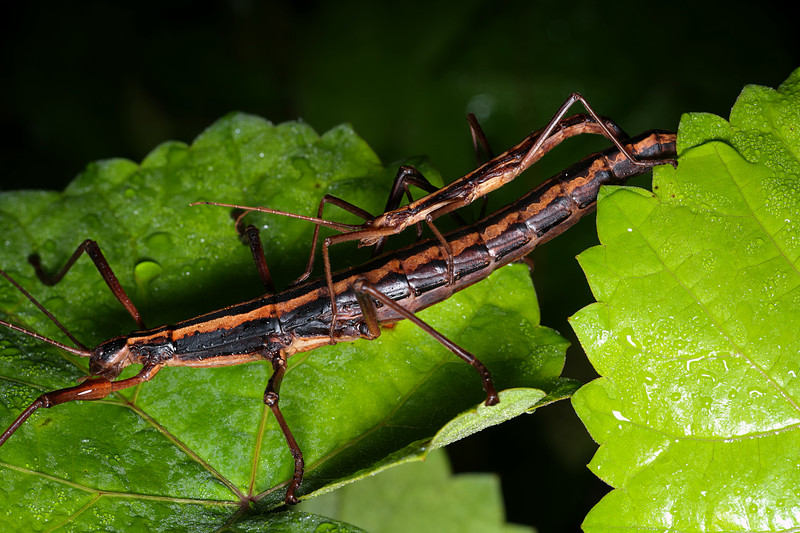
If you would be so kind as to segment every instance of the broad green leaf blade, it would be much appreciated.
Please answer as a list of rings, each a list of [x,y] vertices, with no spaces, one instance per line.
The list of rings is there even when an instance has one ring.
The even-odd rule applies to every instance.
[[[800,342],[800,143],[796,132],[800,130],[800,69],[778,90],[748,86],[731,112],[731,122],[707,115],[684,115],[679,134],[679,168],[657,168],[653,188],[656,194],[625,188],[606,191],[598,206],[598,231],[602,245],[583,252],[579,258],[598,301],[573,317],[572,323],[595,368],[603,377],[583,387],[573,398],[574,406],[594,438],[602,444],[589,467],[614,488],[590,513],[583,524],[587,531],[645,530],[660,531],[796,531],[800,526]]]
[[[506,533],[532,531],[532,528],[505,523],[499,480],[488,474],[451,474],[447,456],[440,451],[428,455],[424,463],[418,462],[401,466],[379,476],[375,476],[302,505],[301,509],[357,525],[368,531],[380,531],[385,533],[413,531],[419,533],[449,531],[485,533],[490,532]],[[376,501],[384,502],[375,506]]]
[[[122,283],[150,326],[172,323],[261,294],[262,290],[249,250],[236,237],[229,209],[188,204],[206,200],[262,206],[315,215],[321,195],[331,192],[377,214],[382,208],[396,167],[383,168],[371,149],[345,125],[320,136],[300,122],[274,126],[256,117],[234,113],[213,125],[190,146],[172,141],[157,148],[139,165],[123,159],[93,163],[62,193],[28,191],[0,194],[0,266],[37,296],[81,341],[90,346],[134,329],[135,324],[110,293],[89,259],[82,256],[60,284],[47,288],[36,279],[27,257],[38,252],[46,269],[56,271],[85,237],[97,240]],[[293,462],[277,424],[262,400],[271,369],[265,363],[219,368],[165,368],[151,382],[100,401],[66,404],[36,413],[0,450],[4,483],[2,524],[37,531],[67,524],[76,530],[119,529],[115,517],[130,515],[152,518],[149,530],[183,531],[239,522],[243,502],[259,517],[282,503]],[[293,356],[281,390],[281,407],[305,455],[307,471],[300,495],[321,491],[424,454],[438,430],[465,409],[474,408],[484,397],[477,373],[415,326],[402,322],[374,341],[329,346]],[[521,388],[534,398],[569,395],[570,382],[559,379],[567,341],[539,324],[539,313],[527,268],[513,265],[421,314],[430,324],[480,358],[491,369],[499,389]],[[86,361],[0,327],[0,421],[6,425],[40,393],[71,385],[87,373]],[[253,213],[244,221],[261,226],[265,249],[276,283],[286,285],[305,268],[313,227],[306,222]],[[4,319],[68,343],[66,337],[6,281],[0,284],[0,305]],[[335,269],[369,258],[370,250],[344,245],[331,249]],[[511,416],[505,408],[486,410],[491,425]],[[442,181],[424,161],[414,161],[430,179]],[[357,221],[332,209],[332,219]]]
[[[422,439],[411,444],[362,470],[328,485],[315,492],[312,496],[323,495],[357,480],[362,480],[393,467],[416,461],[424,461],[431,451],[439,449],[479,431],[498,424],[524,413],[530,413],[553,402],[569,398],[580,387],[580,383],[574,380],[560,378],[554,380],[544,387],[550,389],[550,394],[545,394],[542,390],[529,388],[521,389],[509,389],[499,392],[500,402],[497,406],[487,407],[482,403],[465,411],[448,422],[431,438]]]

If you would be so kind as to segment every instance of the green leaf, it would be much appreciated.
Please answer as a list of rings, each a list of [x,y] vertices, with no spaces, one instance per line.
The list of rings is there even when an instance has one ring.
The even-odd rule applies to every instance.
[[[730,122],[705,114],[684,115],[679,134],[680,157],[677,171],[663,166],[655,171],[653,193],[625,188],[606,190],[598,206],[598,231],[602,244],[579,256],[598,302],[580,311],[571,321],[595,368],[603,377],[583,387],[573,398],[575,408],[600,447],[589,467],[614,488],[588,515],[583,526],[588,531],[644,530],[653,531],[797,531],[800,522],[800,316],[800,69],[777,90],[747,86],[732,110]]]
[[[91,346],[136,328],[87,258],[80,258],[62,282],[51,288],[39,283],[26,259],[35,251],[48,271],[56,271],[84,238],[96,239],[121,282],[151,326],[171,323],[259,295],[263,291],[248,249],[236,237],[228,208],[188,205],[199,200],[259,205],[313,215],[325,192],[347,199],[374,213],[382,209],[396,166],[383,167],[368,146],[345,125],[319,136],[304,123],[271,124],[254,116],[235,114],[222,118],[188,146],[174,141],[159,146],[139,165],[122,159],[92,163],[63,193],[28,191],[0,194],[0,266],[26,287],[84,343]],[[0,450],[5,527],[39,530],[64,525],[73,530],[126,530],[124,517],[147,522],[149,531],[185,531],[233,524],[245,531],[245,518],[272,524],[270,511],[282,503],[293,462],[278,426],[262,399],[271,370],[268,364],[254,363],[222,368],[165,368],[150,382],[100,401],[70,403],[37,412]],[[307,496],[426,454],[436,433],[456,415],[479,404],[484,398],[478,374],[414,325],[402,322],[374,341],[344,343],[293,356],[281,390],[281,407],[306,457],[306,475],[300,495]],[[570,393],[575,383],[560,379],[566,342],[552,330],[539,326],[539,313],[527,268],[517,265],[501,269],[488,279],[419,314],[430,324],[480,358],[491,369],[499,389],[522,388],[502,394],[509,401],[481,412],[482,421],[456,433],[462,436]],[[0,327],[0,421],[7,425],[40,393],[72,385],[87,372],[87,361]],[[308,223],[272,215],[252,214],[245,221],[260,226],[270,266],[279,286],[285,286],[304,270],[313,227]],[[68,343],[66,337],[7,282],[0,283],[0,306],[6,320]],[[344,244],[331,249],[334,269],[368,259],[370,250]],[[442,181],[424,160],[411,161],[436,183]],[[280,513],[275,520],[320,524]],[[331,209],[330,218],[356,221]]]
[[[418,462],[401,466],[379,476],[372,477],[301,505],[301,509],[358,525],[368,531],[395,532],[457,531],[461,533],[503,532],[507,533],[529,531],[533,528],[505,524],[502,496],[498,479],[488,474],[451,474],[447,457],[442,451],[429,454],[424,463]],[[376,501],[384,503],[375,506]]]

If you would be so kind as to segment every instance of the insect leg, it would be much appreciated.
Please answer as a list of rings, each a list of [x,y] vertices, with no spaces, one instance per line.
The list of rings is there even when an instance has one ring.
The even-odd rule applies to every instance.
[[[452,284],[454,280],[454,265],[452,249],[442,234],[433,223],[433,214],[428,214],[425,219],[429,227],[439,242],[444,256],[445,256],[447,263],[448,279],[448,283]]]
[[[242,209],[232,209],[231,216],[234,220],[234,226],[243,243],[249,246],[261,280],[267,294],[274,294],[276,291],[266,260],[266,258],[260,238],[260,231],[253,225],[244,226],[243,220],[245,215],[250,212]]]
[[[317,219],[322,219],[322,215],[325,203],[329,203],[337,206],[367,221],[375,217],[371,214],[355,205],[332,195],[327,194],[321,199],[317,214]],[[294,281],[292,285],[296,285],[305,280],[310,276],[312,270],[315,257],[317,243],[319,238],[320,224],[316,224],[313,235],[309,260],[306,270],[298,279]],[[329,263],[326,268],[330,268]]]
[[[398,208],[404,193],[410,202],[414,202],[410,192],[410,185],[429,193],[433,193],[439,190],[436,186],[429,182],[419,170],[412,166],[408,165],[403,165],[398,170],[393,182],[393,185],[388,198],[384,213],[392,211]],[[379,256],[382,252],[389,235],[382,236],[375,241],[373,252],[373,257]],[[456,213],[451,213],[458,225],[464,225],[467,223]],[[418,240],[422,235],[422,228],[421,223],[416,223],[417,236]]]
[[[141,329],[147,329],[140,314],[122,287],[113,271],[101,251],[98,244],[90,238],[79,245],[62,269],[54,274],[47,274],[42,268],[39,254],[32,254],[29,258],[29,262],[34,268],[39,279],[45,284],[51,286],[59,282],[84,251],[91,258],[107,285],[115,296],[130,314]]]
[[[390,191],[384,211],[384,213],[392,211],[399,207],[404,195],[407,197],[409,202],[413,201],[410,190],[410,186],[416,187],[428,193],[433,193],[439,189],[429,182],[419,170],[412,166],[408,165],[401,165],[394,178],[392,187]],[[373,251],[373,258],[382,252],[388,237],[383,235],[376,242]],[[421,224],[415,224],[417,232],[417,238],[421,238],[422,232]]]
[[[281,428],[291,453],[294,459],[294,471],[293,476],[286,493],[285,500],[286,504],[295,504],[299,501],[295,495],[295,492],[299,487],[302,481],[304,473],[304,461],[302,452],[295,439],[279,407],[279,391],[281,382],[286,370],[286,361],[282,355],[277,355],[272,359],[273,373],[268,383],[264,396],[264,402],[272,411]]]
[[[399,207],[404,193],[410,202],[414,200],[411,196],[409,187],[413,186],[430,193],[437,191],[439,189],[428,181],[419,170],[410,165],[401,165],[394,178],[392,188],[389,195],[384,212],[392,211]]]
[[[267,264],[265,255],[260,237],[260,230],[253,225],[249,225],[241,231],[241,235],[245,241],[249,246],[260,277],[267,294],[275,294],[276,290]]]
[[[356,294],[373,298],[415,324],[456,355],[475,368],[481,377],[486,396],[485,405],[489,406],[497,404],[499,400],[490,372],[482,362],[473,355],[440,333],[413,313],[379,291],[365,279],[357,279],[353,286]],[[359,297],[359,302],[371,333],[374,327],[377,328],[377,321],[375,317],[374,303],[365,298]],[[369,322],[374,320],[374,326]]]
[[[468,113],[467,118],[470,128],[477,163],[479,166],[494,158],[494,154],[489,142],[485,134],[476,117],[473,113]],[[485,156],[485,161],[481,156],[481,148]]]
[[[494,153],[486,136],[476,117],[473,113],[468,113],[467,117],[470,127],[477,164],[481,165],[494,158]],[[486,214],[488,206],[488,196],[482,196],[480,213],[477,219],[482,219]],[[481,147],[487,160],[482,160],[481,155]]]
[[[42,394],[19,415],[0,437],[0,447],[38,408],[48,408],[61,404],[73,401],[95,400],[104,398],[116,391],[134,386],[151,379],[160,369],[162,365],[147,365],[138,374],[130,378],[117,381],[111,381],[103,377],[91,377],[78,385]]]
[[[622,142],[621,137],[624,133],[612,122],[610,127],[606,120],[599,116],[580,93],[575,92],[568,97],[543,130],[541,134],[523,159],[522,166],[525,168],[541,157],[540,150],[550,136],[559,126],[561,120],[572,105],[579,101],[600,127],[603,135],[607,138],[630,160],[632,164],[641,168],[651,168],[655,165],[653,161],[641,161],[634,156]],[[674,165],[674,160],[669,160],[668,162]]]

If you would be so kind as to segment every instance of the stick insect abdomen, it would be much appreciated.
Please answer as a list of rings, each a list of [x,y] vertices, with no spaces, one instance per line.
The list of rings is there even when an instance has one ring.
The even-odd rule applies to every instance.
[[[483,279],[499,267],[523,257],[539,245],[562,233],[595,208],[598,191],[602,185],[620,184],[632,176],[642,174],[642,169],[617,149],[613,148],[594,155],[572,166],[557,177],[544,183],[517,201],[471,226],[446,235],[446,239],[452,250],[453,280],[447,278],[447,261],[438,245],[430,246],[423,250],[421,246],[411,247],[397,253],[399,267],[409,284],[408,296],[403,302],[404,307],[415,312],[444,299],[455,292]],[[675,156],[675,135],[668,132],[651,131],[629,140],[628,146],[641,160],[660,160]],[[381,280],[369,280],[379,286]]]
[[[539,187],[494,216],[501,216],[507,211],[516,211],[535,236],[534,247],[560,234],[574,224],[587,213],[595,209],[599,188],[605,185],[621,184],[634,175],[642,174],[640,169],[632,163],[628,157],[615,150],[608,150],[585,159],[564,171],[545,185]],[[675,133],[653,130],[628,140],[628,147],[641,160],[657,160],[672,157],[676,154]]]
[[[339,342],[361,336],[368,337],[359,305],[352,288],[358,278],[364,279],[378,291],[414,313],[447,298],[454,293],[489,276],[497,268],[525,256],[537,246],[561,233],[573,225],[584,215],[594,209],[599,188],[604,185],[620,183],[644,171],[616,148],[609,148],[574,165],[555,178],[544,183],[520,199],[471,226],[447,234],[445,238],[452,251],[452,279],[448,274],[448,259],[437,241],[426,241],[372,260],[358,267],[340,272],[333,276],[333,290],[338,312],[331,342]],[[311,333],[325,337],[324,329],[330,326],[330,308],[321,280],[289,290],[288,295],[296,291],[307,295],[308,301],[299,306],[294,302],[286,307],[287,314],[280,318],[287,332],[302,337]],[[643,134],[630,140],[628,146],[642,160],[658,160],[675,156],[674,134],[656,131]],[[380,323],[392,322],[403,317],[383,305],[376,308],[376,318]]]

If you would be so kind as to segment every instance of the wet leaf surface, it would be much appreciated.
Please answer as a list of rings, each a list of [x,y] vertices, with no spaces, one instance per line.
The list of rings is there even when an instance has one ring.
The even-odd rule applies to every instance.
[[[581,253],[580,260],[598,302],[580,311],[571,321],[601,378],[580,389],[572,402],[600,448],[589,467],[614,488],[590,513],[583,524],[586,531],[796,531],[800,525],[800,379],[800,215],[800,69],[777,90],[747,86],[731,112],[730,122],[708,114],[684,115],[679,132],[680,159],[677,171],[663,166],[655,171],[653,193],[624,188],[606,192],[598,207],[598,231],[602,245]]]
[[[0,265],[39,299],[88,347],[137,327],[113,297],[88,258],[82,257],[59,285],[45,288],[36,278],[26,258],[38,252],[46,270],[56,271],[85,238],[95,239],[149,326],[171,323],[259,295],[263,291],[247,247],[236,238],[229,209],[188,204],[206,200],[262,205],[304,214],[315,214],[319,198],[328,191],[376,213],[382,210],[396,165],[384,168],[370,148],[345,125],[319,136],[302,122],[273,125],[257,117],[233,113],[214,124],[189,146],[175,141],[158,146],[140,165],[122,159],[93,163],[63,192],[25,191],[0,194]],[[254,363],[224,368],[165,368],[150,382],[99,401],[67,404],[36,413],[0,450],[3,489],[1,525],[29,530],[182,531],[210,530],[227,526],[232,530],[345,528],[334,521],[294,513],[270,513],[282,503],[293,464],[281,432],[262,399],[270,372],[268,364]],[[479,404],[484,396],[477,373],[416,327],[402,322],[374,341],[339,344],[293,356],[281,390],[281,407],[305,455],[307,470],[300,496],[324,491],[395,464],[423,457],[437,432],[458,414]],[[574,383],[560,379],[566,342],[552,330],[539,326],[539,312],[527,269],[519,265],[501,269],[489,279],[420,314],[437,329],[481,358],[492,371],[500,389],[517,388],[529,401],[517,409],[481,409],[481,422],[453,430],[461,436],[571,393]],[[7,424],[40,393],[71,385],[87,373],[87,361],[3,328],[0,332],[0,422]],[[306,222],[252,213],[245,221],[260,226],[268,261],[279,286],[285,286],[304,270],[313,227]],[[4,319],[68,343],[64,336],[8,283],[0,283],[0,305]],[[334,269],[356,264],[369,256],[369,250],[343,245],[332,250]],[[414,161],[432,181],[442,181],[424,159]],[[332,219],[356,221],[334,210]]]

